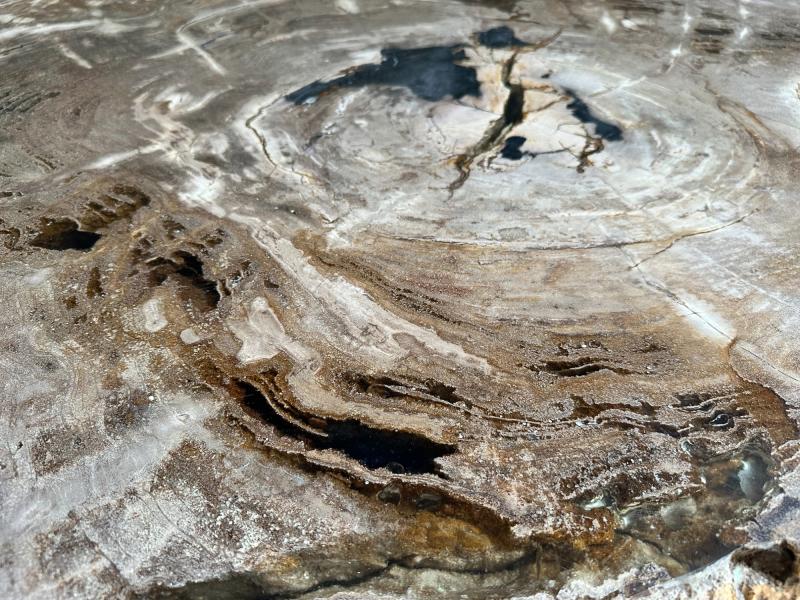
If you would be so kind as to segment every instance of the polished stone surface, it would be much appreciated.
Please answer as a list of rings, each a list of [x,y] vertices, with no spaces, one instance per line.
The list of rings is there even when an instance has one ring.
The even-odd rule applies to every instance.
[[[800,404],[797,175],[800,164],[800,9],[790,0],[427,1],[413,0],[15,0],[0,2],[0,322],[5,332],[0,342],[0,596],[14,598],[431,598],[796,597],[798,587]]]

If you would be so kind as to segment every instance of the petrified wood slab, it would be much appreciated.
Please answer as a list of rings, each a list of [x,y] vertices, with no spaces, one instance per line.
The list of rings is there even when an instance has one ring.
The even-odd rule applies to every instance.
[[[8,598],[511,598],[608,598],[639,593],[661,598],[751,595],[795,597],[800,513],[797,214],[800,121],[800,11],[791,0],[762,3],[729,0],[643,1],[196,0],[3,2],[0,17],[0,269],[2,402],[0,406],[0,593]]]

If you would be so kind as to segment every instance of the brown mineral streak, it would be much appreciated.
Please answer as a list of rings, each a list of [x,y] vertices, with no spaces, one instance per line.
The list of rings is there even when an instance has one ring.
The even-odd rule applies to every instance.
[[[431,2],[222,0],[57,2],[8,2],[0,19],[0,56],[6,76],[0,87],[0,267],[2,271],[0,461],[0,596],[12,598],[532,598],[791,598],[798,594],[798,432],[796,246],[795,176],[800,144],[796,82],[787,80],[800,52],[789,3],[758,7],[705,0],[686,6],[661,2]]]

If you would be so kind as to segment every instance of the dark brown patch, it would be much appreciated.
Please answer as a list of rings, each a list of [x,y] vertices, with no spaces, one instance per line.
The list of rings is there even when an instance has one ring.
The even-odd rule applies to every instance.
[[[28,243],[32,246],[57,251],[71,250],[90,251],[102,236],[93,232],[82,230],[75,220],[68,218],[60,218],[56,219],[42,218],[39,233]]]

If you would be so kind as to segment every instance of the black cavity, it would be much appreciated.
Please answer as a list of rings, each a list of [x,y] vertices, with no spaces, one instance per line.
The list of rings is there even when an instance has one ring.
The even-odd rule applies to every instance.
[[[501,157],[506,159],[515,160],[519,160],[527,153],[520,150],[526,141],[526,138],[522,136],[511,136],[506,139],[504,146],[501,151]]]
[[[406,432],[384,430],[370,427],[358,421],[350,419],[343,421],[334,421],[329,423],[326,428],[327,437],[319,442],[318,447],[338,450],[370,469],[387,468],[394,472],[419,473],[434,473],[436,469],[435,459],[452,453],[456,450],[451,446],[435,442],[421,436]]]
[[[240,400],[247,410],[281,434],[300,439],[308,449],[328,449],[338,451],[370,469],[385,468],[396,473],[436,473],[435,459],[456,452],[455,447],[430,440],[420,435],[406,432],[377,429],[353,419],[339,421],[329,420],[325,422],[324,435],[317,435],[294,424],[275,409],[268,396],[252,384],[242,380],[235,380],[235,386],[239,389]]]
[[[43,219],[40,233],[30,242],[31,246],[47,249],[63,251],[69,249],[87,251],[94,247],[101,235],[93,232],[81,230],[77,222],[68,218],[60,219]]]
[[[150,284],[154,286],[161,285],[171,278],[178,284],[183,299],[191,302],[195,307],[204,312],[210,311],[216,307],[221,299],[221,295],[217,288],[217,284],[204,276],[203,260],[192,254],[184,251],[175,251],[170,258],[157,257],[146,262],[150,268],[149,279]]]

